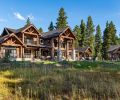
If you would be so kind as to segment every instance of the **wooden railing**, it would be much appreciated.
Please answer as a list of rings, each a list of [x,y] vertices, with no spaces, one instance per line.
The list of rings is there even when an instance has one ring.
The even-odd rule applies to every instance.
[[[29,40],[25,40],[25,44],[30,45],[37,45],[37,41]]]

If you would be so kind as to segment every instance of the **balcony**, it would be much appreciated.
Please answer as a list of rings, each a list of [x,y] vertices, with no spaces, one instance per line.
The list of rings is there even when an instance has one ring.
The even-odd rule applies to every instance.
[[[37,41],[33,41],[32,39],[25,39],[25,42],[23,42],[27,45],[37,45]]]

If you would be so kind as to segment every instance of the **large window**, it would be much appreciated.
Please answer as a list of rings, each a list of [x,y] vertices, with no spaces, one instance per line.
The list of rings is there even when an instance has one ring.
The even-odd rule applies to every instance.
[[[61,45],[61,48],[65,48],[65,43],[64,41]]]
[[[5,55],[7,55],[12,58],[16,58],[17,56],[16,48],[5,48]]]
[[[25,44],[32,45],[37,44],[37,42],[36,38],[31,38],[25,37]]]
[[[27,58],[31,58],[31,50],[27,50],[25,49],[24,53],[24,57]]]
[[[33,39],[29,38],[26,38],[25,41],[26,44],[33,44]]]

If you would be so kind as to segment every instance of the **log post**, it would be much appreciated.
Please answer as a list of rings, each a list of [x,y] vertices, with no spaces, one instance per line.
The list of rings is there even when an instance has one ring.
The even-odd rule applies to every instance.
[[[66,59],[68,60],[69,59],[68,57],[69,55],[69,51],[68,53],[69,49],[69,44],[67,39],[66,44]]]
[[[24,48],[22,48],[22,58],[24,58]]]
[[[39,48],[38,55],[39,58],[41,58],[41,48]]]
[[[52,47],[51,52],[51,57],[53,61],[54,59],[54,39],[51,39],[51,43]]]
[[[17,48],[16,49],[17,58],[20,58],[19,51],[20,48],[19,47]]]
[[[22,40],[24,44],[24,33],[22,33]]]
[[[20,48],[20,58],[22,58],[22,45]]]

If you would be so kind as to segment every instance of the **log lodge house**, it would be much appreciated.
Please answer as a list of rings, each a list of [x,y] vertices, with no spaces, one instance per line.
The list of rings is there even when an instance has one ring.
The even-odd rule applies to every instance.
[[[3,58],[8,52],[10,59],[10,60],[15,61],[13,60],[20,61],[24,60],[26,61],[43,60],[53,60],[57,61],[68,60],[81,60],[80,55],[84,53],[84,56],[90,57],[92,53],[92,51],[88,48],[84,49],[84,52],[82,48],[82,53],[80,50],[76,50],[74,46],[75,36],[69,27],[64,28],[62,29],[58,29],[44,33],[40,33],[37,29],[33,24],[29,24],[31,25],[26,25],[23,27],[19,29],[4,28],[4,29],[1,35],[0,42],[0,58]],[[88,51],[90,53],[85,53]]]
[[[116,60],[116,61],[120,60],[120,45],[111,45],[108,51],[108,56],[109,60]]]

